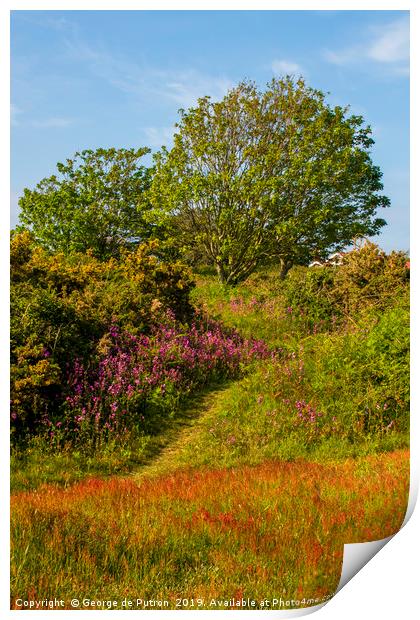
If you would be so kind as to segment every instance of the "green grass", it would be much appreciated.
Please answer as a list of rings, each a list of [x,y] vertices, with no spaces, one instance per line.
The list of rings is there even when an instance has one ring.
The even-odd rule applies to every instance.
[[[161,452],[174,444],[177,438],[185,429],[189,429],[208,407],[214,396],[232,382],[227,381],[219,384],[214,384],[193,395],[180,405],[176,416],[161,418],[153,434],[134,434],[124,442],[110,442],[90,452],[86,447],[76,448],[70,445],[60,449],[55,448],[41,437],[33,438],[25,448],[13,448],[11,454],[11,473],[10,482],[11,492],[34,489],[44,484],[51,484],[67,486],[88,477],[104,477],[116,475],[126,475],[143,469],[158,458]]]
[[[140,437],[130,445],[121,446],[111,443],[101,448],[93,453],[89,453],[86,449],[78,449],[70,446],[59,450],[50,448],[46,442],[41,439],[35,439],[24,449],[13,449],[11,453],[11,470],[10,485],[12,493],[27,489],[34,489],[44,484],[57,484],[67,486],[90,476],[106,476],[118,474],[127,474],[137,468],[144,463],[144,455],[149,439],[145,437],[142,442]]]
[[[254,274],[244,283],[235,287],[229,287],[218,282],[217,277],[210,275],[201,275],[197,277],[197,286],[192,292],[192,299],[194,303],[212,316],[220,320],[229,327],[236,328],[244,337],[251,338],[263,339],[273,347],[286,346],[294,346],[302,335],[304,327],[301,318],[287,312],[281,295],[281,284],[274,270]]]
[[[209,399],[208,406],[192,426],[186,428],[164,452],[139,474],[146,475],[171,472],[179,468],[192,467],[234,467],[239,465],[256,464],[272,459],[289,460],[306,459],[315,462],[337,462],[352,457],[358,457],[407,447],[409,443],[408,433],[404,431],[385,431],[369,435],[353,429],[350,422],[354,418],[358,420],[357,397],[350,383],[344,391],[345,379],[340,383],[336,378],[335,393],[319,391],[318,406],[329,412],[329,418],[322,419],[316,432],[299,424],[295,402],[304,398],[309,399],[310,382],[298,384],[283,379],[282,365],[271,363],[260,363],[250,375],[232,384]],[[330,421],[332,417],[336,418],[336,425]]]

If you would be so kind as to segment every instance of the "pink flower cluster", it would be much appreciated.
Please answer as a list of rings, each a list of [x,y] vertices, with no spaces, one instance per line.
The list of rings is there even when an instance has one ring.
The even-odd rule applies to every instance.
[[[303,400],[299,401],[296,401],[295,406],[297,410],[297,414],[299,421],[306,425],[316,425],[318,419],[324,415],[320,412],[317,412],[315,408],[311,405]]]
[[[157,410],[169,414],[174,412],[180,399],[188,393],[209,383],[238,375],[243,365],[255,359],[261,359],[272,355],[266,344],[259,340],[245,340],[235,331],[226,332],[219,323],[197,317],[191,326],[183,327],[173,321],[157,326],[150,335],[135,335],[122,331],[115,325],[109,329],[107,350],[99,356],[94,365],[86,367],[79,361],[75,362],[68,376],[68,393],[66,399],[66,422],[63,430],[79,433],[84,430],[100,434],[121,433],[140,424]]]

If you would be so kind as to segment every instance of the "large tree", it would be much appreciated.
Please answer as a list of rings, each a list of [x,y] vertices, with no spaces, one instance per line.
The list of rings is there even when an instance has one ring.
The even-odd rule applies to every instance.
[[[376,234],[386,222],[376,216],[376,209],[389,205],[389,200],[382,195],[381,172],[372,162],[369,151],[373,143],[370,129],[360,116],[349,115],[347,108],[328,106],[323,93],[307,86],[304,81],[287,78],[274,80],[261,92],[253,82],[242,82],[219,102],[212,102],[209,96],[199,99],[196,108],[181,110],[173,147],[170,151],[164,149],[156,155],[156,171],[152,185],[153,200],[161,209],[163,205],[175,224],[183,244],[201,250],[215,267],[222,282],[236,283],[244,279],[263,261],[278,260],[282,276],[294,264],[306,264],[314,256],[321,257],[350,243],[355,236]]]
[[[101,148],[96,150],[84,150],[75,154],[73,158],[57,165],[58,174],[41,180],[34,190],[26,189],[19,201],[21,223],[32,231],[37,240],[50,250],[67,252],[92,250],[97,259],[105,259],[119,255],[121,249],[150,236],[152,232],[151,225],[146,222],[145,214],[147,210],[146,191],[150,187],[151,170],[139,163],[144,155],[150,152],[148,148],[130,149]]]

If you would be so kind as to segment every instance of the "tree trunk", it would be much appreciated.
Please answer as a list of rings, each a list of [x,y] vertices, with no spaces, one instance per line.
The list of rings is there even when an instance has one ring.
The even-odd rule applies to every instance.
[[[280,280],[284,280],[288,272],[294,264],[292,262],[285,259],[280,259],[279,266],[280,266],[279,275]]]
[[[223,284],[226,283],[227,277],[226,279],[226,274],[224,269],[222,263],[216,262],[215,264],[218,277],[219,281]]]

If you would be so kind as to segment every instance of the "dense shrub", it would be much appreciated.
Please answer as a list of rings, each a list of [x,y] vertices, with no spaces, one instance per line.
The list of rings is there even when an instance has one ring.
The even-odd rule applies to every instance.
[[[409,354],[410,348],[409,315],[408,307],[401,304],[386,311],[379,319],[378,323],[371,329],[366,338],[364,352],[364,363],[361,367],[360,373],[374,388],[376,400],[374,406],[366,407],[364,425],[367,430],[382,430],[394,427],[403,431],[408,431],[409,421],[410,381],[410,361]]]
[[[382,310],[392,305],[397,297],[402,295],[408,284],[410,272],[406,265],[408,258],[405,252],[393,251],[388,255],[373,243],[366,241],[362,247],[353,249],[344,256],[343,265],[334,271],[334,287],[332,298],[334,305],[348,316],[372,308]]]
[[[305,317],[311,327],[316,324],[325,323],[329,323],[337,310],[332,300],[331,294],[334,287],[334,279],[335,273],[333,269],[328,267],[324,268],[309,269],[305,267],[295,267],[289,273],[284,282],[283,292],[284,298],[284,304],[289,311]]]
[[[409,281],[409,269],[407,265],[407,256],[404,252],[396,251],[387,254],[372,242],[365,242],[362,247],[356,248],[344,255],[342,265],[310,268],[296,267],[291,270],[284,282],[283,292],[285,305],[301,315],[311,329],[315,326],[331,327],[338,320],[353,322],[356,315],[374,310],[382,311],[391,306],[396,298],[404,294]]]
[[[193,284],[189,270],[179,262],[167,264],[155,256],[156,242],[140,245],[136,252],[126,254],[119,263],[112,259],[101,263],[90,254],[50,254],[34,244],[30,234],[25,232],[13,235],[11,245],[11,390],[13,427],[17,435],[27,432],[32,433],[43,418],[47,420],[62,398],[67,364],[76,358],[86,361],[95,356],[98,344],[112,323],[135,334],[148,333],[161,319],[167,310],[174,312],[176,318],[182,321],[193,315],[188,296]]]

